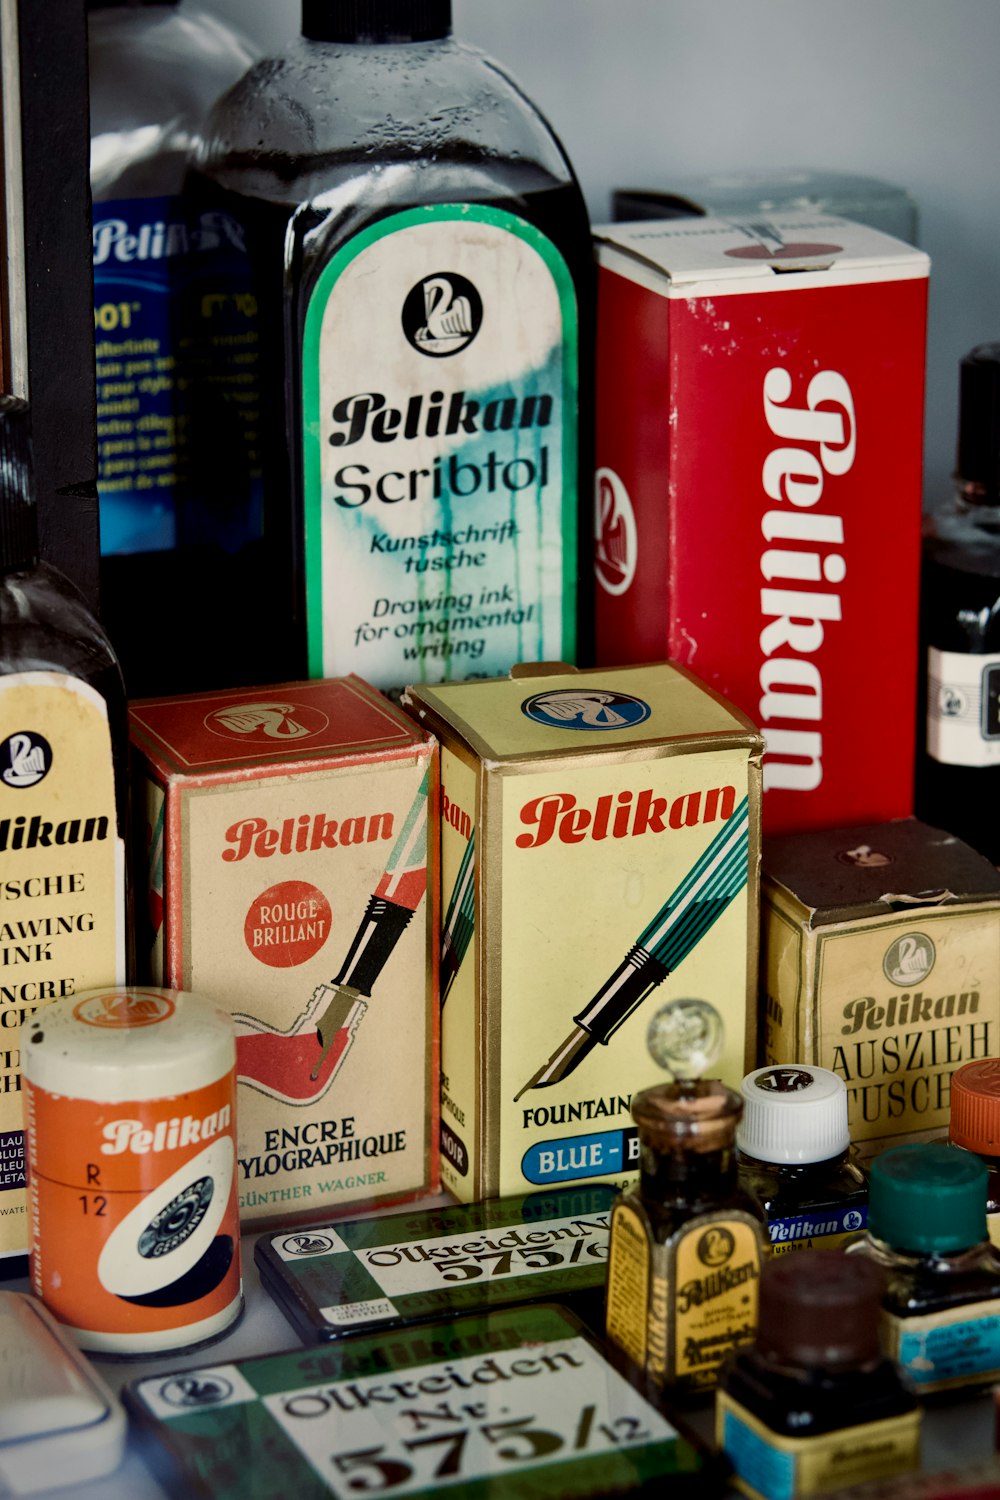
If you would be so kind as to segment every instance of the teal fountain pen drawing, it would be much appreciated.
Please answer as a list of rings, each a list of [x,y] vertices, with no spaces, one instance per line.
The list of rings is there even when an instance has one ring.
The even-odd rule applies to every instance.
[[[464,850],[445,915],[440,954],[440,1003],[443,1008],[472,938],[475,918],[475,832],[473,831]]]
[[[604,1045],[655,988],[678,967],[747,883],[749,839],[748,801],[745,797],[637,940],[617,968],[575,1018],[572,1032],[516,1096],[516,1100],[533,1088],[552,1086],[570,1074],[598,1043]]]

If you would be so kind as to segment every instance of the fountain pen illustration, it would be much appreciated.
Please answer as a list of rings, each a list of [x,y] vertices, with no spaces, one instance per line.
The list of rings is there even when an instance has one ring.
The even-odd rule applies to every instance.
[[[517,1098],[532,1089],[554,1085],[569,1075],[598,1044],[604,1045],[651,992],[683,961],[746,884],[748,869],[748,802],[745,797],[635,942],[617,968],[575,1018],[572,1032],[518,1093]]]
[[[475,834],[474,829],[465,847],[448,904],[443,927],[440,957],[440,1003],[443,1008],[472,938],[475,918]]]
[[[428,771],[424,776],[416,797],[391,852],[386,869],[369,901],[340,969],[330,984],[319,985],[312,1002],[326,1003],[316,1027],[321,1051],[310,1076],[315,1080],[339,1032],[344,1028],[353,1034],[363,1016],[375,982],[426,892]]]

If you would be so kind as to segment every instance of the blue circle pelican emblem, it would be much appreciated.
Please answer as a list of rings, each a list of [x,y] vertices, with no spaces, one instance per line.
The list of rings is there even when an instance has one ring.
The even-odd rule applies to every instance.
[[[522,712],[535,722],[550,728],[583,731],[613,731],[634,728],[650,717],[650,705],[639,698],[610,690],[580,687],[555,690],[536,694],[522,702]]]

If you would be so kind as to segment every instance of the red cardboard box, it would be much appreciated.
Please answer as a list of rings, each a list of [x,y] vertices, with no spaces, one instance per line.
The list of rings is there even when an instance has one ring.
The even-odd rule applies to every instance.
[[[129,713],[136,775],[134,807],[146,824],[151,952],[144,958],[153,981],[201,993],[232,1014],[237,1035],[239,1202],[243,1221],[324,1217],[350,1203],[399,1201],[437,1188],[438,1045],[436,884],[438,768],[437,743],[392,703],[355,677],[136,701]]]
[[[763,225],[710,219],[618,225],[599,230],[596,541],[598,663],[610,665],[672,657],[740,707],[765,732],[764,825],[768,833],[892,819],[912,813],[924,375],[928,258],[912,247],[858,224],[805,212],[788,212]],[[859,746],[878,748],[859,771]]]

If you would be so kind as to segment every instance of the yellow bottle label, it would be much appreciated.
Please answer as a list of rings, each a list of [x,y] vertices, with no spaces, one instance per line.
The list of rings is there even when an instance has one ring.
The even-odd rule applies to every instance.
[[[714,1384],[720,1363],[735,1348],[752,1342],[756,1332],[761,1251],[760,1229],[751,1217],[732,1212],[724,1217],[702,1217],[688,1222],[669,1245],[668,1264],[672,1261],[673,1303],[673,1380],[695,1388]]]
[[[905,1415],[854,1425],[815,1437],[791,1438],[777,1434],[724,1391],[716,1393],[716,1442],[734,1466],[733,1484],[754,1500],[792,1500],[831,1493],[856,1484],[883,1479],[919,1467],[920,1408]]]
[[[987,1215],[987,1227],[989,1239],[994,1246],[1000,1248],[1000,1212]]]
[[[644,1370],[647,1359],[651,1271],[651,1244],[645,1215],[626,1197],[618,1200],[613,1209],[610,1228],[609,1257],[606,1302],[606,1333],[610,1341],[622,1349],[636,1367]]]
[[[759,1224],[738,1209],[721,1216],[707,1214],[689,1220],[664,1244],[655,1243],[643,1204],[630,1193],[617,1200],[611,1219],[606,1311],[606,1336],[657,1385],[678,1385],[692,1390],[714,1386],[719,1366],[732,1349],[751,1342],[756,1332],[762,1238]]]
[[[24,1253],[28,1240],[25,1204],[20,1059],[17,1028],[44,1004],[91,988],[125,983],[124,850],[118,831],[111,738],[105,699],[82,680],[56,672],[34,672],[0,677],[0,1021],[5,1039],[0,1049],[0,1256]]]

